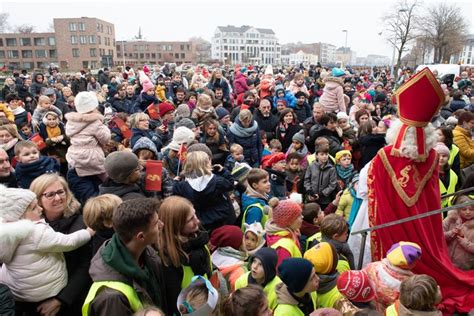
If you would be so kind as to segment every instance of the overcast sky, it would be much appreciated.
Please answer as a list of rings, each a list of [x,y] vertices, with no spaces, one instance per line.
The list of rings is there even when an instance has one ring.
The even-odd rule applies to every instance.
[[[344,29],[348,29],[348,46],[355,50],[358,57],[370,54],[380,54],[391,58],[392,49],[384,37],[384,25],[381,17],[388,13],[394,1],[334,0],[238,0],[197,0],[193,1],[185,0],[149,1],[132,0],[124,1],[120,0],[108,1],[93,0],[71,1],[40,1],[30,2],[21,0],[11,1],[0,0],[0,11],[10,13],[9,21],[10,25],[29,24],[36,26],[37,31],[46,31],[54,18],[75,17],[87,16],[100,18],[115,24],[116,40],[130,39],[137,34],[140,25],[145,39],[158,41],[187,40],[194,35],[210,40],[217,26],[230,25],[250,25],[261,28],[270,28],[274,30],[281,44],[300,41],[304,43],[325,42],[344,47],[345,37]],[[470,26],[470,34],[474,33],[473,10],[473,1],[458,0],[450,0],[449,3],[456,3],[461,9]],[[424,0],[425,5],[433,4],[436,0]]]

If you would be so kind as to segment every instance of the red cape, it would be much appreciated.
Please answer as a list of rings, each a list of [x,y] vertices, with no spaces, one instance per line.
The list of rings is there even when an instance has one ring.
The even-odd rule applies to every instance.
[[[391,156],[392,146],[386,146],[380,150],[369,168],[368,178],[369,218],[370,227],[403,218],[424,213],[441,208],[438,169],[438,161],[436,153],[432,148],[427,159],[422,162],[416,162],[407,158]],[[455,310],[462,312],[468,312],[474,308],[474,271],[470,272],[460,270],[451,263],[443,231],[441,214],[385,228],[372,232],[372,256],[374,261],[382,259],[386,254],[387,250],[395,243],[402,241],[414,242],[420,245],[422,249],[422,255],[420,261],[413,270],[416,274],[426,274],[434,277],[441,288],[443,300],[438,308],[448,315],[452,315]]]

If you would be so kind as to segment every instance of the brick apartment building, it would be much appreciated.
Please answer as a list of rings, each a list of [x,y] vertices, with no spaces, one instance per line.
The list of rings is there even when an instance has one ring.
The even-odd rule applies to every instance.
[[[116,47],[117,57],[115,60],[115,65],[120,66],[127,65],[131,66],[147,64],[162,64],[166,62],[171,62],[179,64],[186,63],[197,63],[197,58],[196,43],[188,41],[189,42],[163,42],[139,40],[132,41],[116,41]]]

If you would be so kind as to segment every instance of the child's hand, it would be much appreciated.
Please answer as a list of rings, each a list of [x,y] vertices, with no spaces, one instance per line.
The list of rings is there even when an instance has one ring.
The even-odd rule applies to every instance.
[[[343,190],[340,190],[336,195],[335,200],[334,198],[333,204],[336,206],[338,206],[339,203],[343,192]]]
[[[86,229],[89,233],[91,236],[92,238],[94,236],[96,232],[94,232],[96,231],[88,227]]]

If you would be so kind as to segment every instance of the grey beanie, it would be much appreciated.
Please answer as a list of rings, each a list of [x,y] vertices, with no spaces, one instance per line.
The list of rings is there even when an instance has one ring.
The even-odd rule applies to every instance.
[[[305,143],[304,131],[302,130],[299,131],[299,132],[295,134],[292,138],[293,141],[297,141],[304,145]]]
[[[188,105],[184,103],[178,106],[175,111],[175,117],[178,118],[188,118],[191,116],[191,112]]]
[[[127,151],[118,151],[110,154],[106,157],[105,162],[105,168],[106,172],[110,179],[118,183],[124,183],[128,177],[132,172],[136,170],[139,165],[139,161],[136,155],[131,152]]]
[[[181,127],[182,126],[186,127],[191,130],[195,128],[196,128],[196,124],[190,119],[186,117],[185,117],[178,120],[177,120],[175,124],[175,128]]]
[[[209,157],[211,161],[212,159],[212,153],[208,146],[202,143],[197,143],[188,147],[187,150],[188,153],[192,152],[201,151],[205,152]]]
[[[8,188],[3,185],[0,185],[0,217],[3,221],[8,222],[14,222],[19,220],[23,215],[30,204],[37,198],[35,193],[29,190],[24,189],[12,188]]]

